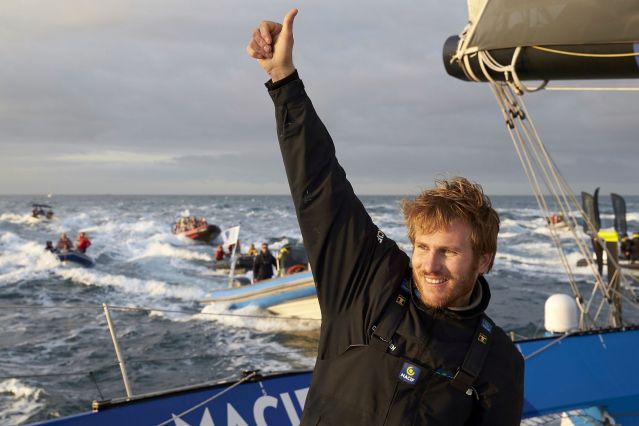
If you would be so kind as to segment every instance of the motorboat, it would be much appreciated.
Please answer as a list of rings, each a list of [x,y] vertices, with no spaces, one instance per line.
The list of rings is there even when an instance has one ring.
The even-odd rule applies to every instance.
[[[50,205],[37,203],[32,203],[32,217],[37,219],[44,220],[42,219],[51,220],[54,218],[54,213]]]
[[[208,223],[205,218],[200,218],[193,216],[179,216],[172,226],[172,232],[177,235],[184,236],[193,240],[208,243],[210,243],[218,237],[222,231],[217,225],[211,224]]]
[[[315,285],[311,271],[304,271],[270,279],[251,284],[247,278],[235,277],[236,287],[214,291],[209,298],[202,301],[204,303],[229,303],[228,309],[233,310],[239,309],[249,306],[254,306],[282,316],[312,319],[320,319],[321,315],[317,299]]]
[[[235,273],[244,273],[253,269],[254,256],[246,255],[241,255],[236,257],[235,262]],[[220,260],[215,260],[215,269],[219,271],[230,271],[231,267],[232,259],[228,257]]]
[[[96,264],[93,259],[84,253],[74,250],[69,250],[57,251],[57,250],[53,252],[57,257],[63,264],[72,264],[88,268],[92,267]]]

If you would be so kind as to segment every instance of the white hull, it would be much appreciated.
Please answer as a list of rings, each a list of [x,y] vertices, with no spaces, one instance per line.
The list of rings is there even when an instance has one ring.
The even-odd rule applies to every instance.
[[[289,317],[293,317],[309,319],[321,319],[321,313],[317,297],[314,294],[313,296],[282,303],[268,308],[269,311],[278,315]]]

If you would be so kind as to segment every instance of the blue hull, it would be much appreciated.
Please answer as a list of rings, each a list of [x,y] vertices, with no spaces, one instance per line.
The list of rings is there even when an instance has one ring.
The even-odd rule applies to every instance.
[[[639,425],[639,383],[639,364],[636,359],[636,355],[639,351],[639,327],[586,333],[561,339],[557,338],[549,338],[520,342],[517,346],[526,359],[525,370],[525,397],[524,416],[529,417],[593,406],[605,406],[609,414],[619,423],[625,425]]]
[[[639,351],[639,328],[611,330],[574,335],[563,338],[554,337],[518,342],[517,346],[526,358],[524,418],[593,406],[604,406],[617,422],[626,425],[639,425],[639,417],[632,415],[639,411],[639,363],[634,359]],[[113,401],[97,404],[98,411],[50,421],[40,424],[55,425],[119,425],[160,424],[166,421],[180,426],[205,424],[209,416],[216,426],[243,424],[254,425],[298,425],[311,377],[311,371],[267,376],[256,382],[245,382],[233,388],[231,382],[135,398],[130,401]],[[183,422],[170,420],[176,415],[190,409],[194,409],[180,418]],[[220,396],[205,404],[201,403],[218,394]]]
[[[225,425],[256,424],[279,425],[299,425],[302,409],[310,383],[311,371],[270,376],[264,380],[253,382],[245,382],[189,413],[179,416],[180,420],[174,421],[173,415],[177,416],[229,388],[234,383],[228,383],[165,393],[127,401],[104,402],[97,412],[90,412],[36,424],[68,426],[90,425],[94,426],[159,425],[165,422],[170,425],[195,425],[206,424]],[[209,416],[213,423],[205,423]]]
[[[229,309],[239,309],[250,305],[265,309],[282,303],[315,295],[316,290],[311,272],[303,272],[283,277],[259,282],[255,284],[240,287],[214,291],[209,299],[204,300],[205,303],[212,302],[231,302]]]
[[[67,251],[60,253],[56,253],[56,255],[61,262],[71,262],[79,265],[85,267],[93,267],[95,263],[90,257],[85,254],[79,252],[73,251]]]

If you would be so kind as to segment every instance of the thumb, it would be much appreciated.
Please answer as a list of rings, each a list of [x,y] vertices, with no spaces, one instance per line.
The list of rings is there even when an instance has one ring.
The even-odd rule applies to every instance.
[[[298,8],[292,8],[287,14],[284,18],[283,23],[283,31],[285,31],[291,33],[293,32],[293,23],[294,19],[298,12]]]

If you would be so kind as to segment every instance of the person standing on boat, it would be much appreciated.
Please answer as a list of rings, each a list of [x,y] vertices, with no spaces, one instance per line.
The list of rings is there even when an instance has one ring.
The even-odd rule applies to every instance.
[[[252,257],[257,255],[258,254],[254,244],[252,243],[251,243],[247,251],[246,255]]]
[[[505,333],[484,314],[490,299],[489,286],[483,275],[490,270],[496,253],[499,218],[480,186],[462,177],[438,182],[437,186],[401,204],[414,252],[410,258],[374,224],[353,190],[336,158],[333,141],[317,114],[293,64],[293,21],[298,9],[292,9],[282,23],[262,21],[252,35],[246,50],[272,78],[265,84],[275,105],[276,129],[295,208],[316,285],[322,316],[322,324],[316,364],[301,421],[301,425],[366,425],[373,424],[402,425],[519,425],[523,402],[523,358]]]
[[[219,244],[215,252],[215,260],[218,261],[224,260],[225,256],[225,253],[223,245]]]
[[[76,244],[75,245],[76,251],[80,252],[81,253],[85,253],[88,248],[91,244],[91,242],[88,237],[87,237],[85,232],[80,232],[76,240]]]
[[[276,258],[278,274],[280,276],[284,276],[289,265],[290,261],[289,262],[290,254],[290,246],[284,244],[280,249],[277,254]]]
[[[68,237],[66,233],[62,233],[56,247],[59,251],[65,251],[72,250],[73,246],[72,242]]]
[[[253,266],[253,283],[267,279],[272,278],[273,274],[273,269],[276,265],[276,260],[270,251],[266,242],[262,243],[262,244],[260,253],[255,256]]]

